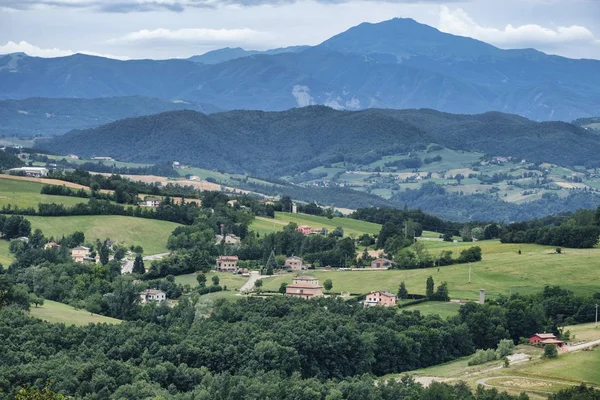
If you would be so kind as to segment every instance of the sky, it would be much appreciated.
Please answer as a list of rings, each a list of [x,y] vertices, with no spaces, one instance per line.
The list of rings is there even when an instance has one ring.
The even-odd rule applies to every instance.
[[[185,58],[223,47],[240,47],[259,50],[296,45],[315,45],[361,22],[378,22],[396,17],[409,17],[445,32],[479,39],[502,48],[535,48],[544,52],[574,58],[600,58],[600,0],[312,0],[0,0],[0,54],[23,52],[33,56],[54,57],[83,53],[122,59],[150,58],[154,59]]]

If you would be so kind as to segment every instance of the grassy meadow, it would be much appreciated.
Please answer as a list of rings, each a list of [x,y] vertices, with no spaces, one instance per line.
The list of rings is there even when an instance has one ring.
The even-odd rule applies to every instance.
[[[68,305],[61,303],[48,300],[45,300],[43,305],[36,307],[31,305],[30,315],[51,323],[63,323],[69,325],[85,326],[91,323],[104,323],[117,324],[122,322],[121,320],[91,313],[85,310],[78,310]]]
[[[429,315],[436,314],[443,318],[451,317],[458,314],[458,311],[460,307],[460,303],[448,302],[439,302],[432,301],[423,303],[404,307],[399,310],[404,311],[419,311],[423,315]]]
[[[47,195],[39,194],[44,185],[41,183],[9,179],[0,174],[0,207],[10,204],[17,205],[22,208],[27,207],[32,207],[37,208],[39,203],[58,203],[70,206],[80,203],[87,203],[87,199],[74,197]]]
[[[212,271],[206,274],[207,280],[208,285],[212,284],[211,279],[215,275],[219,277],[220,282],[219,283],[220,286],[227,286],[227,289],[232,291],[236,289],[239,290],[249,278],[239,275],[235,275],[231,273],[219,272]],[[194,287],[198,285],[196,278],[197,274],[195,273],[191,273],[189,274],[180,275],[175,277],[175,281],[177,284],[188,285]]]
[[[317,229],[325,227],[330,232],[340,225],[344,230],[344,236],[350,236],[354,235],[357,237],[365,233],[372,234],[378,234],[381,229],[381,225],[373,223],[346,218],[334,217],[332,220],[322,216],[316,216],[305,214],[296,214],[277,212],[275,219],[260,217],[256,217],[249,229],[250,229],[262,234],[280,231],[291,222],[301,225],[307,225]]]
[[[0,265],[4,265],[2,266],[7,267],[12,262],[13,258],[11,252],[10,254],[9,245],[9,241],[4,240],[0,240]]]
[[[502,368],[503,362],[499,360],[475,366],[468,366],[469,357],[461,358],[451,362],[405,373],[412,376],[419,381],[426,382],[433,380],[453,382],[464,381],[474,388],[484,380],[486,384],[496,386],[501,390],[517,395],[522,392],[526,392],[532,400],[547,399],[548,394],[582,382],[596,386],[600,385],[600,347],[590,351],[579,351],[561,354],[555,359],[541,359],[542,349],[527,345],[520,345],[515,348],[514,354],[524,353],[529,359],[522,362],[512,364],[507,368]],[[583,324],[565,327],[564,329],[576,334],[575,341],[583,339],[590,341],[600,339],[600,328],[594,328],[594,324]],[[396,378],[403,374],[387,376],[383,379]]]
[[[60,238],[79,230],[85,234],[86,242],[91,242],[97,239],[103,240],[109,238],[117,243],[128,246],[135,245],[142,246],[146,255],[168,252],[166,246],[169,235],[179,224],[165,221],[122,216],[83,216],[49,217],[27,216],[32,225],[32,229],[41,229],[46,237]]]
[[[436,256],[443,249],[452,250],[456,255],[462,249],[477,245],[482,248],[483,261],[471,264],[471,280],[469,284],[469,264],[464,264],[435,268],[404,270],[370,271],[308,271],[322,282],[326,279],[332,279],[335,292],[367,293],[373,290],[386,290],[396,293],[401,281],[405,281],[409,293],[424,294],[427,276],[432,276],[436,284],[447,281],[451,298],[471,300],[477,299],[481,288],[486,289],[486,296],[491,297],[516,293],[527,294],[539,292],[545,285],[558,285],[583,294],[592,294],[598,292],[597,282],[600,278],[600,269],[594,267],[600,254],[600,249],[563,249],[562,254],[556,254],[553,247],[528,244],[501,244],[498,240],[473,243],[453,243],[433,241],[423,241],[432,255]],[[292,282],[293,274],[288,274],[265,279],[264,290],[277,290],[282,282]],[[520,249],[522,254],[517,254]]]

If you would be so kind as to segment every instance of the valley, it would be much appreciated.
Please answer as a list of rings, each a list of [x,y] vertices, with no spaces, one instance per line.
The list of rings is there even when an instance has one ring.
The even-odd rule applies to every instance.
[[[0,11],[0,89],[0,400],[600,400],[600,268],[600,57],[596,16],[600,8],[594,1],[475,2],[354,0],[328,1],[167,0],[163,1],[28,0],[3,2]]]

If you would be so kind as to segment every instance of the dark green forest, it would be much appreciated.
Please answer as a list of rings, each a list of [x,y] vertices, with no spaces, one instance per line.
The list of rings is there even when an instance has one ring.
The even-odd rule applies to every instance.
[[[390,110],[338,111],[322,106],[312,106],[280,112],[246,111],[233,111],[208,115],[192,111],[178,111],[122,120],[93,129],[71,132],[47,142],[40,142],[39,147],[61,154],[76,153],[83,156],[106,155],[125,161],[164,163],[175,160],[198,167],[256,174],[260,176],[273,177],[305,172],[323,164],[344,161],[359,164],[369,163],[383,156],[422,148],[433,142],[452,149],[475,151],[524,158],[532,162],[549,162],[566,166],[578,165],[595,166],[595,150],[600,144],[600,137],[574,125],[560,122],[537,123],[517,116],[493,112],[479,115],[453,115],[430,110]]]

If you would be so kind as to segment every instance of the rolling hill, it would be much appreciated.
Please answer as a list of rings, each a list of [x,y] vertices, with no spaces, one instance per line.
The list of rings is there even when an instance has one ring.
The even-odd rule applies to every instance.
[[[253,54],[242,49],[226,49],[187,60],[145,60],[123,61],[82,55],[45,59],[16,54],[0,57],[0,99],[22,99],[30,97],[69,97],[90,98],[137,95],[212,104],[223,109],[246,109],[283,110],[298,106],[322,104],[336,108],[352,110],[370,108],[430,108],[453,113],[480,113],[492,110],[518,114],[534,120],[571,120],[595,115],[600,104],[600,60],[576,60],[547,55],[532,49],[518,50],[503,50],[473,39],[447,34],[409,19],[394,19],[376,24],[362,24],[338,35],[317,46],[281,52]]]
[[[7,136],[51,136],[65,133],[73,129],[82,129],[95,127],[124,118],[155,114],[167,111],[189,109],[209,113],[220,111],[217,107],[182,101],[169,101],[160,99],[138,96],[129,97],[115,97],[91,99],[67,98],[31,98],[23,100],[0,100],[0,119],[3,123],[0,127],[0,135]]]
[[[367,164],[390,154],[404,153],[435,143],[448,148],[517,157],[533,162],[549,162],[561,165],[595,165],[600,144],[600,136],[588,130],[562,122],[534,122],[518,116],[499,113],[489,113],[478,115],[453,115],[430,110],[407,110],[401,111],[372,109],[359,111],[339,111],[321,106],[314,106],[279,112],[247,111],[234,111],[207,115],[192,111],[179,111],[122,120],[93,129],[75,131],[38,144],[43,148],[61,154],[76,153],[83,156],[103,154],[124,161],[159,163],[175,160],[198,167],[246,172],[267,177],[279,177],[293,173],[304,172],[321,165],[343,161],[359,164]]]

